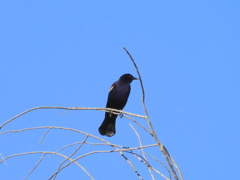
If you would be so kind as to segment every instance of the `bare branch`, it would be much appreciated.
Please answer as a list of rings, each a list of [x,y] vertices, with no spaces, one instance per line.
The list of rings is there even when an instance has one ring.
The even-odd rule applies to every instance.
[[[98,153],[103,153],[118,152],[123,152],[127,151],[126,152],[139,149],[150,147],[157,146],[157,144],[153,144],[155,145],[150,145],[139,147],[124,149],[106,150],[108,151],[93,151],[85,154],[76,158],[75,159],[64,166],[62,167],[49,178],[49,179],[53,179],[51,178],[53,177],[59,172],[63,169],[70,165],[71,163],[75,162],[80,159],[87,156]]]
[[[145,154],[151,157],[161,164],[165,167],[169,174],[170,180],[172,180],[171,176],[171,172],[170,171],[165,164],[160,161],[155,157],[147,153]]]
[[[77,149],[68,157],[68,159],[65,159],[59,166],[58,171],[60,169],[62,165],[75,154],[76,154],[76,153],[82,146],[86,141],[89,136],[85,136],[87,137],[84,139],[83,143],[81,143]],[[57,176],[57,173],[54,178],[55,180]]]
[[[141,77],[140,73],[136,64],[134,60],[131,55],[125,47],[123,47],[123,48],[129,56],[133,63],[137,72],[139,78],[142,91],[142,102],[143,106],[146,116],[145,120],[146,119],[147,120],[149,127],[150,128],[154,138],[156,142],[157,142],[160,149],[163,155],[167,162],[170,167],[175,179],[176,180],[178,180],[178,177],[174,168],[173,167],[172,163],[169,160],[166,154],[166,153],[165,149],[163,145],[158,138],[155,132],[149,117],[145,103],[145,95],[144,88]],[[177,165],[176,167],[176,164],[174,164],[177,169],[179,169]],[[182,175],[181,178],[183,180]]]
[[[137,159],[148,167],[150,168],[157,173],[167,180],[171,180],[169,179],[160,172],[151,166],[147,160],[146,160],[140,155],[132,151],[129,151],[131,152],[127,152],[133,154]]]
[[[42,129],[58,129],[67,130],[79,133],[84,134],[88,136],[99,140],[114,148],[116,150],[102,151],[96,151],[88,153],[77,158],[73,160],[71,160],[71,162],[66,165],[62,167],[50,177],[50,179],[56,175],[56,174],[69,165],[79,159],[92,154],[97,153],[104,153],[115,152],[119,152],[130,165],[133,169],[140,179],[143,179],[131,162],[127,158],[122,152],[126,152],[128,151],[140,149],[150,147],[158,146],[157,144],[153,144],[141,147],[130,148],[124,149],[117,149],[117,146],[119,146],[123,148],[126,148],[124,147],[119,145],[115,145],[110,143],[109,142],[102,139],[93,135],[74,129],[62,127],[46,126],[44,127],[39,127],[29,128],[18,130],[11,130],[5,131],[0,133],[0,135],[3,134],[11,132],[15,133],[29,130]],[[56,154],[58,155],[60,153],[52,152],[47,152],[50,154]],[[70,145],[63,147],[65,148],[70,146],[74,144],[70,144]],[[82,166],[80,167],[87,172]],[[68,157],[65,156],[67,160]],[[36,152],[31,152],[34,153],[38,153]],[[63,149],[62,147],[60,150]],[[76,144],[78,143],[73,143]],[[82,141],[81,143],[83,143]],[[6,157],[5,159],[7,159]]]
[[[138,177],[140,178],[138,179],[144,180],[133,164],[121,151],[120,153],[124,159],[128,162],[130,166]]]
[[[123,117],[125,117],[129,119],[135,123],[142,128],[149,134],[152,136],[153,136],[151,132],[145,127],[141,124],[132,118],[131,118],[127,116],[123,115]]]
[[[143,146],[142,143],[140,136],[137,131],[134,127],[135,126],[132,126],[129,122],[130,127],[132,128],[136,135],[138,139],[139,143],[141,147]],[[153,180],[155,180],[155,178],[151,170],[151,167],[149,166],[147,166],[150,174]],[[145,161],[149,162],[148,161],[145,154],[144,149],[145,148],[140,149],[142,150],[142,154],[145,160]]]
[[[68,157],[62,154],[49,151],[36,151],[34,152],[30,152],[24,153],[14,154],[7,157],[0,161],[0,164],[4,161],[10,158],[17,156],[25,155],[34,154],[54,154],[65,158],[66,159],[67,159],[72,163],[74,163],[79,167],[93,180],[95,179],[87,172],[89,171],[85,171],[87,170],[77,162],[76,161],[69,158],[69,160]]]
[[[7,166],[7,164],[4,157],[3,157],[1,153],[0,155],[2,159],[1,161],[3,161]]]
[[[37,167],[41,162],[45,156],[47,154],[43,154],[43,155],[37,163],[31,170],[24,179],[25,180],[29,177],[29,176]]]
[[[50,127],[43,136],[38,143],[39,146],[40,144],[45,137],[51,129]]]
[[[70,108],[66,107],[59,107],[47,106],[43,106],[41,107],[36,107],[23,112],[10,119],[3,123],[0,127],[0,129],[7,124],[17,118],[29,112],[40,109],[57,109],[74,110],[97,110],[106,112],[110,112],[114,114],[116,113],[117,114],[122,113],[122,114],[126,114],[132,116],[138,117],[140,118],[144,118],[144,119],[147,117],[139,115],[123,111],[115,109],[109,108],[95,108],[79,107],[74,107]],[[117,113],[115,112],[119,112]]]
[[[181,179],[183,180],[183,177],[181,172],[178,166],[172,157],[169,152],[167,153],[170,159],[173,163],[179,174]],[[166,149],[166,148],[165,147],[165,149]]]

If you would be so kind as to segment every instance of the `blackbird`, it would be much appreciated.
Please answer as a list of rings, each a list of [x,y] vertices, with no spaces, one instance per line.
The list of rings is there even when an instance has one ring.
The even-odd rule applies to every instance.
[[[134,80],[137,80],[137,78],[136,78],[130,74],[125,74],[121,76],[118,81],[114,82],[110,89],[108,96],[107,105],[106,103],[106,108],[111,108],[121,110],[124,108],[127,102],[131,89],[130,83]],[[105,114],[105,118],[98,130],[101,135],[105,135],[109,137],[113,136],[116,132],[115,127],[116,119],[118,115],[110,112],[106,112]]]

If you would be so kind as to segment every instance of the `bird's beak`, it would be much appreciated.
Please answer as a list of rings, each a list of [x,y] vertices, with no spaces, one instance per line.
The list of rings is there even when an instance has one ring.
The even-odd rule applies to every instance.
[[[138,80],[138,78],[134,77],[133,76],[133,80]]]

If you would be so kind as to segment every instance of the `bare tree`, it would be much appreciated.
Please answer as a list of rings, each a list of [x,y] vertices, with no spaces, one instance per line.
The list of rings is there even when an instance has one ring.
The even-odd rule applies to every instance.
[[[55,151],[38,151],[13,154],[7,157],[2,157],[1,163],[5,162],[9,159],[18,156],[37,154],[43,154],[39,160],[36,164],[29,172],[24,179],[27,179],[31,174],[41,163],[47,154],[59,156],[65,159],[59,164],[58,169],[47,179],[56,179],[59,173],[73,163],[77,166],[88,175],[89,179],[95,179],[79,162],[79,160],[85,157],[98,153],[106,153],[115,152],[120,154],[126,161],[136,174],[139,179],[144,179],[140,173],[141,169],[128,158],[128,155],[135,157],[139,162],[144,164],[148,170],[150,175],[152,179],[159,179],[158,175],[159,176],[167,180],[172,180],[172,175],[175,180],[183,180],[182,174],[179,168],[174,160],[166,148],[160,141],[157,136],[155,132],[150,119],[148,113],[145,103],[145,95],[144,88],[141,76],[138,68],[134,60],[131,55],[125,47],[123,48],[129,56],[134,65],[137,72],[141,87],[142,91],[142,103],[145,114],[144,116],[114,109],[106,108],[98,108],[76,107],[69,108],[67,107],[36,107],[23,112],[12,118],[3,123],[0,127],[0,129],[4,126],[17,118],[26,114],[32,111],[42,109],[61,109],[69,111],[74,110],[95,110],[114,113],[117,114],[121,113],[122,116],[131,120],[135,124],[141,128],[150,135],[149,138],[153,138],[156,144],[143,145],[141,135],[131,123],[130,126],[135,133],[138,139],[139,143],[139,147],[124,147],[123,145],[113,144],[101,138],[85,132],[74,129],[62,127],[49,126],[39,127],[35,127],[17,130],[8,130],[0,133],[0,135],[6,134],[12,132],[14,133],[19,132],[41,129],[47,130],[38,143],[40,144],[51,130],[55,129],[63,131],[68,131],[82,134],[86,137],[80,142],[77,142],[66,145]],[[83,147],[86,144],[97,146],[106,146],[110,148],[109,150],[101,151],[97,150],[88,152],[84,154],[80,154],[79,149]],[[147,148],[151,148],[158,148],[159,150],[157,155],[161,152],[167,164],[164,163],[155,157],[156,155],[151,154],[147,153]],[[158,162],[160,166],[164,167],[168,173],[164,174],[160,172],[159,167],[153,167],[149,160],[150,158]],[[70,147],[76,147],[74,151],[69,155],[65,155],[60,151]],[[135,117],[142,118],[146,120],[148,124],[148,128],[144,126],[134,119]],[[92,143],[88,138],[92,138],[98,141],[98,143]],[[75,154],[76,158],[72,158]],[[141,150],[140,152],[135,150]]]

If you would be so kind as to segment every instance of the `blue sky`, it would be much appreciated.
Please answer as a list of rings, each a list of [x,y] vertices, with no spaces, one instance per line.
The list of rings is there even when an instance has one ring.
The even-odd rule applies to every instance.
[[[112,83],[125,73],[137,74],[129,58],[121,46],[126,47],[134,58],[139,68],[144,84],[146,96],[146,103],[152,123],[160,140],[167,148],[178,164],[185,180],[220,179],[239,179],[239,168],[240,137],[239,133],[240,107],[240,34],[240,1],[203,1],[154,1],[150,2],[128,1],[115,2],[105,1],[55,1],[47,2],[25,1],[4,1],[0,3],[0,59],[1,101],[0,105],[1,111],[0,124],[20,113],[33,107],[46,106],[85,107],[105,107],[108,92]],[[104,117],[104,113],[97,111],[73,111],[63,114],[63,110],[45,110],[33,111],[13,121],[2,128],[1,132],[9,130],[18,130],[24,128],[47,126],[56,126],[72,128],[99,136],[98,129]],[[39,146],[38,142],[47,130],[36,130],[17,133],[4,134],[0,136],[1,147],[0,152],[3,157],[18,153],[37,151],[55,151],[67,144],[82,141],[85,136],[74,133],[58,130],[51,130]],[[97,154],[84,158],[79,161],[96,179],[139,179],[123,158],[116,153],[110,154]],[[0,173],[5,180],[23,179],[41,157],[41,155],[30,155],[12,158],[1,164]],[[100,136],[111,143],[131,147],[138,147],[138,139],[128,124],[132,122],[125,118],[117,118],[117,134],[111,138]],[[62,159],[56,156],[46,156],[39,167],[30,175],[28,179],[47,179],[57,168]],[[124,110],[130,112],[144,115],[141,100],[141,91],[139,82],[134,80],[128,103]],[[60,173],[57,179],[89,179],[76,165],[71,165]],[[129,158],[139,165],[139,170],[144,179],[150,179],[147,169],[129,154]],[[84,145],[78,155],[91,151],[111,148]],[[137,127],[145,145],[154,143],[150,136]],[[165,162],[157,148],[153,148],[148,151],[157,156],[161,161]],[[167,175],[166,170],[160,165],[151,160],[154,165]],[[75,150],[71,147],[61,153],[68,155]],[[143,119],[135,119],[143,124],[147,125]],[[89,138],[90,143],[97,141]]]

